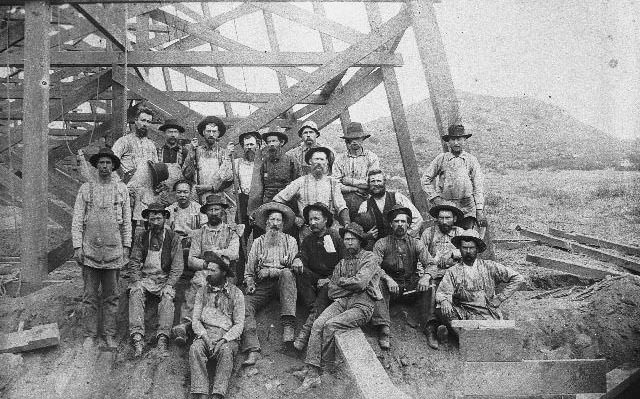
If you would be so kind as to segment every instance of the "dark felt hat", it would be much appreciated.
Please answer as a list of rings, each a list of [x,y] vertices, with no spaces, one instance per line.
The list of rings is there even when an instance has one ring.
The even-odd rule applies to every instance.
[[[362,138],[365,139],[371,136],[370,134],[366,134],[363,129],[362,124],[358,122],[351,122],[348,126],[344,136],[340,137],[345,140]]]
[[[298,133],[298,137],[302,135],[302,131],[306,128],[310,128],[316,132],[316,137],[320,137],[320,132],[317,125],[314,121],[308,120],[303,122],[297,133]]]
[[[239,135],[238,139],[238,143],[242,146],[244,141],[246,137],[248,137],[252,136],[256,138],[256,142],[259,144],[262,139],[262,138],[259,132],[255,131],[249,131],[251,132],[246,132]]]
[[[343,227],[338,230],[340,235],[343,239],[346,232],[350,232],[359,238],[363,247],[367,241],[364,230],[360,225],[354,222],[352,222]]]
[[[219,256],[219,255],[212,251],[205,251],[203,255],[204,262],[214,263],[218,265],[221,269],[225,271],[228,277],[233,277],[235,274],[230,265],[230,261],[227,257],[223,256]],[[209,279],[206,280],[210,283]]]
[[[399,204],[395,204],[387,213],[387,217],[390,223],[398,214],[405,214],[409,217],[409,222],[411,222],[412,218],[412,212],[410,209]]]
[[[316,203],[308,205],[303,209],[303,217],[306,223],[309,224],[309,214],[311,210],[317,210],[321,212],[327,219],[326,228],[331,227],[333,223],[333,215],[329,209],[325,204],[320,202],[316,202]]]
[[[97,164],[100,158],[104,157],[108,157],[112,160],[113,166],[113,170],[119,169],[121,164],[120,160],[113,152],[110,148],[106,147],[99,149],[98,153],[95,154],[89,158],[89,162],[93,167],[97,167]]]
[[[150,168],[152,179],[152,187],[156,187],[159,184],[168,179],[169,175],[168,168],[167,164],[161,162],[155,163],[151,161],[147,161]]]
[[[268,137],[272,136],[276,136],[279,140],[284,142],[283,145],[286,145],[289,139],[287,135],[284,131],[285,131],[285,129],[275,126],[271,127],[270,127],[265,131],[261,134],[262,140],[266,141]]]
[[[185,132],[185,128],[181,125],[179,123],[176,119],[168,119],[166,120],[165,120],[164,124],[159,127],[158,130],[163,131],[163,132],[169,128],[173,128],[177,129],[180,133],[184,133]]]
[[[152,203],[148,205],[148,207],[141,212],[141,214],[144,219],[148,219],[148,216],[150,212],[161,212],[167,220],[170,216],[170,211],[166,210],[163,204],[159,203],[155,202],[157,203]]]
[[[215,116],[206,116],[197,126],[197,131],[202,136],[205,129],[208,124],[214,124],[218,126],[219,134],[219,138],[223,136],[226,132],[227,128],[223,121],[219,118]]]
[[[295,219],[295,215],[292,209],[286,205],[281,203],[275,202],[270,202],[262,205],[254,210],[253,214],[256,225],[257,225],[264,230],[266,230],[266,222],[269,214],[274,211],[280,212],[283,216],[283,231],[287,231],[291,229],[294,223]]]
[[[463,137],[468,138],[472,136],[472,134],[468,133],[465,132],[465,129],[463,125],[457,124],[453,124],[448,127],[448,134],[442,136],[443,141],[449,141],[450,138],[455,137]]]
[[[314,153],[318,152],[322,152],[326,154],[330,168],[333,163],[334,160],[332,151],[329,148],[325,147],[320,146],[309,149],[306,153],[305,156],[305,162],[310,165],[310,161]]]
[[[471,240],[475,242],[478,248],[478,253],[485,251],[486,245],[476,230],[471,229],[463,231],[461,235],[453,237],[451,240],[451,242],[455,247],[460,248],[462,240],[467,241]]]
[[[201,205],[200,212],[202,213],[206,213],[207,207],[211,205],[219,205],[226,209],[230,206],[226,198],[223,194],[219,193],[215,193],[208,196],[206,198],[205,204]]]
[[[453,203],[448,201],[434,206],[429,209],[429,213],[433,218],[438,218],[440,210],[444,210],[451,211],[458,221],[461,221],[464,215],[462,211]]]

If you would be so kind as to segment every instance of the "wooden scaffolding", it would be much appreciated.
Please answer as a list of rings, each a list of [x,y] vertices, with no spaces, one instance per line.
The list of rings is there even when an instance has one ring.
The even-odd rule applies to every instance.
[[[399,12],[384,21],[378,0],[363,0],[370,28],[368,34],[330,19],[325,12],[325,0],[312,1],[312,12],[294,3],[278,1],[226,3],[223,13],[217,0],[201,2],[198,9],[182,0],[155,2],[145,0],[4,0],[0,9],[0,70],[6,71],[0,82],[0,183],[5,198],[8,191],[22,208],[22,237],[21,258],[23,283],[38,289],[49,272],[70,258],[73,250],[69,236],[58,248],[48,249],[46,221],[50,218],[64,227],[70,227],[71,212],[80,183],[60,167],[61,162],[79,150],[104,137],[113,140],[125,131],[130,100],[143,100],[161,116],[177,118],[194,134],[194,126],[205,116],[188,105],[192,102],[219,103],[230,128],[226,138],[234,141],[239,133],[274,123],[287,127],[294,135],[304,120],[314,120],[321,129],[339,118],[344,129],[350,120],[348,109],[379,85],[384,85],[411,198],[423,213],[427,207],[426,194],[421,190],[418,171],[395,69],[403,65],[402,56],[395,51],[407,28],[412,28],[423,67],[439,135],[458,117],[458,105],[434,9],[434,0],[385,0],[397,4]],[[274,17],[312,29],[319,35],[323,51],[307,52],[281,51],[284,44],[276,34]],[[248,92],[225,81],[225,70],[245,67],[268,68],[275,72],[279,89],[272,93]],[[221,26],[257,12],[266,30],[269,50],[258,49],[221,33]],[[176,80],[189,78],[207,87],[207,91],[175,90]],[[232,103],[252,104],[255,108],[249,115],[237,116]],[[161,79],[150,79],[150,68],[161,68]],[[341,41],[345,50],[336,51],[333,45]],[[204,72],[202,67],[210,67],[210,73]]]

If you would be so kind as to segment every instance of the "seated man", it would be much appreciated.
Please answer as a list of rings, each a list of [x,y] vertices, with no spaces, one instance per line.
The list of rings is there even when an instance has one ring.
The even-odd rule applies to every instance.
[[[427,296],[429,305],[426,317],[426,323],[427,341],[429,346],[434,349],[438,349],[438,341],[436,335],[436,331],[439,325],[436,314],[435,303],[435,293],[442,278],[446,270],[460,260],[460,251],[451,243],[451,239],[459,235],[463,232],[462,228],[455,226],[456,222],[462,219],[463,215],[462,211],[452,203],[445,202],[440,205],[436,205],[429,210],[430,215],[436,219],[436,225],[430,227],[425,230],[421,236],[421,240],[428,250],[430,255],[428,263],[425,270],[431,277],[431,282]]]
[[[148,229],[137,234],[130,258],[130,265],[132,272],[132,281],[129,294],[129,323],[135,351],[134,356],[139,357],[143,351],[145,301],[146,294],[160,297],[160,302],[158,308],[159,325],[157,333],[157,349],[165,353],[167,346],[167,340],[173,323],[174,309],[175,285],[183,271],[183,258],[180,237],[172,231],[165,227],[165,221],[169,216],[169,212],[165,210],[163,204],[153,203],[146,209],[142,211],[142,215],[148,222]]]
[[[292,237],[282,231],[292,227],[296,216],[291,209],[283,204],[271,202],[261,206],[254,212],[256,224],[267,232],[254,240],[245,269],[246,296],[246,327],[243,335],[242,350],[249,352],[244,365],[254,365],[259,357],[260,345],[257,334],[255,316],[256,311],[267,305],[273,297],[279,296],[283,329],[283,342],[290,342],[294,341],[297,288],[291,266],[298,251],[297,241]]]
[[[524,282],[523,276],[511,268],[502,265],[494,261],[479,259],[477,255],[486,249],[486,245],[476,230],[466,230],[460,235],[452,238],[452,243],[460,250],[462,261],[447,269],[436,293],[436,300],[441,319],[449,326],[452,320],[464,320],[473,319],[480,320],[501,319],[502,315],[499,309],[500,304],[510,297]],[[500,294],[496,294],[495,286],[500,283],[506,283]]]
[[[366,242],[365,234],[361,226],[356,223],[350,223],[339,231],[344,243],[345,251],[345,256],[334,269],[329,283],[328,292],[329,296],[334,302],[326,308],[313,324],[308,346],[305,362],[308,366],[296,375],[305,377],[301,387],[295,392],[301,392],[321,383],[320,375],[323,363],[327,364],[333,361],[335,356],[335,333],[362,326],[368,322],[373,312],[375,302],[382,299],[379,286],[380,270],[380,258],[371,252],[361,249]]]
[[[305,222],[310,227],[311,233],[301,243],[299,252],[293,264],[293,269],[296,274],[298,292],[304,307],[309,310],[309,314],[294,343],[294,347],[298,350],[303,350],[307,343],[313,323],[318,315],[322,313],[329,304],[328,291],[328,283],[335,267],[344,254],[344,247],[338,231],[330,228],[333,223],[333,216],[327,207],[323,204],[318,202],[307,206],[303,211]]]
[[[204,255],[204,261],[212,264],[206,279],[207,284],[197,291],[193,313],[193,328],[196,338],[191,346],[189,354],[189,361],[191,373],[191,392],[195,397],[204,399],[209,398],[209,381],[207,369],[207,361],[212,358],[216,364],[213,382],[212,398],[222,398],[226,395],[233,368],[234,358],[238,349],[238,341],[244,328],[245,312],[244,296],[239,288],[228,282],[228,277],[233,277],[233,272],[227,264],[216,262],[217,256],[212,252],[206,251]]]
[[[188,260],[188,269],[195,273],[185,294],[185,300],[180,312],[180,323],[171,330],[177,343],[186,343],[191,325],[191,318],[196,292],[206,283],[206,278],[214,264],[229,264],[238,259],[239,247],[239,236],[243,232],[238,232],[222,220],[228,205],[223,193],[209,195],[205,204],[199,210],[207,216],[208,222],[193,233]],[[203,257],[206,251],[212,251],[217,257],[215,262],[208,261]]]
[[[391,228],[391,234],[377,241],[374,246],[373,253],[382,259],[381,267],[385,271],[381,278],[381,290],[384,300],[376,303],[376,307],[372,319],[372,324],[379,328],[379,344],[382,349],[390,349],[390,324],[389,305],[392,294],[395,297],[409,295],[413,296],[418,307],[420,316],[424,317],[427,311],[426,292],[429,286],[430,275],[424,273],[423,266],[427,264],[429,255],[425,245],[418,239],[407,234],[411,224],[412,214],[410,209],[397,205],[387,212],[387,218],[390,222]],[[421,322],[422,328],[427,323]]]

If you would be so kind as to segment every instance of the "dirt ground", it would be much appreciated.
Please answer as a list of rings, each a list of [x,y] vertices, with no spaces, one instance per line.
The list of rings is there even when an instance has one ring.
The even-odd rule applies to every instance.
[[[126,335],[126,323],[121,323],[120,345],[116,354],[83,351],[80,323],[82,283],[78,269],[69,262],[49,276],[55,283],[29,296],[18,298],[0,297],[0,331],[15,331],[20,321],[25,321],[25,328],[51,322],[58,322],[61,334],[60,347],[14,355],[0,355],[0,398],[187,398],[189,385],[186,348],[171,347],[170,356],[162,358],[152,350],[146,351],[142,359],[134,361]],[[524,273],[527,285],[504,304],[507,317],[517,321],[524,334],[526,354],[528,359],[606,358],[610,369],[623,365],[640,366],[640,278],[633,276],[607,279],[599,282],[537,267],[524,261],[527,253],[560,258],[617,271],[624,271],[615,266],[545,246],[528,244],[513,250],[497,245],[497,260]],[[497,238],[518,238],[515,224],[541,231],[553,227],[636,244],[640,235],[640,214],[637,207],[640,174],[614,171],[578,172],[513,171],[505,174],[490,174],[489,216]],[[444,343],[439,351],[428,349],[425,336],[417,328],[415,312],[412,306],[404,304],[392,306],[392,350],[383,353],[378,347],[375,336],[368,330],[369,341],[394,383],[413,398],[453,398],[460,385],[458,372],[463,362],[455,346]],[[324,375],[322,386],[303,394],[293,392],[300,382],[291,374],[303,365],[299,355],[282,346],[278,309],[274,303],[261,313],[258,319],[264,357],[255,367],[237,370],[230,391],[230,398],[348,398],[356,396],[352,382],[344,371]],[[3,256],[17,255],[17,234],[5,228],[2,235]]]

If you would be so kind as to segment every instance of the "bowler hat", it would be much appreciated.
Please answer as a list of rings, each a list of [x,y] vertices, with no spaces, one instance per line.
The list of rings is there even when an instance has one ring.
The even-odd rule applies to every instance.
[[[204,136],[203,133],[205,129],[208,124],[215,124],[218,128],[219,134],[219,138],[223,136],[226,132],[226,126],[223,121],[219,118],[215,116],[206,116],[197,126],[197,130],[199,134]]]
[[[141,214],[144,219],[148,219],[148,216],[150,212],[161,212],[165,218],[167,220],[170,216],[170,211],[166,210],[163,204],[156,202],[148,205],[147,209],[142,210]]]
[[[219,256],[219,255],[212,251],[205,251],[203,255],[203,259],[205,262],[214,263],[218,265],[221,269],[225,271],[228,277],[234,277],[234,272],[230,266],[230,261],[227,257],[223,256]]]
[[[264,230],[266,230],[266,222],[268,217],[270,213],[276,211],[281,213],[283,217],[283,231],[287,231],[291,229],[294,223],[295,219],[295,215],[291,208],[284,204],[276,202],[270,202],[261,205],[261,206],[254,210],[253,214],[256,225],[257,225]]]
[[[306,128],[310,128],[316,132],[316,137],[320,137],[320,132],[317,125],[314,121],[308,120],[304,121],[298,131],[298,136],[302,136],[302,131]]]
[[[409,222],[411,222],[412,218],[412,212],[410,209],[399,204],[395,204],[387,213],[387,217],[390,223],[398,214],[405,214],[409,217]]]
[[[472,136],[473,135],[469,133],[465,133],[465,129],[463,125],[459,124],[453,124],[448,127],[448,134],[442,136],[443,141],[449,141],[450,138],[457,137],[461,137],[468,138]]]
[[[266,131],[261,134],[262,139],[266,142],[268,137],[272,136],[276,136],[279,140],[284,142],[283,145],[286,145],[289,139],[286,133],[284,133],[284,129],[276,126],[272,126],[267,128]]]
[[[249,131],[251,132],[246,132],[239,135],[238,139],[238,143],[242,146],[245,139],[246,138],[251,136],[256,138],[256,142],[259,144],[262,139],[262,138],[259,132],[255,131]]]
[[[486,243],[480,238],[479,234],[476,230],[470,229],[468,230],[464,230],[460,235],[456,236],[451,239],[451,243],[459,249],[462,241],[467,241],[471,240],[475,242],[478,249],[478,253],[485,251],[486,247]]]
[[[451,211],[456,218],[459,223],[464,215],[462,211],[452,202],[447,201],[434,206],[429,209],[429,213],[433,218],[438,218],[440,211],[444,210]]]
[[[100,158],[107,157],[111,159],[113,164],[113,170],[119,169],[121,164],[120,160],[113,152],[110,148],[105,147],[100,149],[99,149],[98,153],[95,154],[89,158],[89,162],[93,167],[97,167],[97,164]]]
[[[215,193],[208,196],[206,198],[205,204],[201,205],[200,212],[202,213],[206,213],[207,209],[208,206],[213,205],[217,205],[221,206],[225,209],[229,207],[229,205],[224,195],[219,193]]]
[[[317,146],[319,147],[314,147],[308,150],[305,155],[305,162],[310,165],[310,161],[314,153],[318,152],[322,152],[326,154],[328,161],[330,167],[333,164],[334,158],[332,151],[328,148],[327,147]]]
[[[358,122],[351,122],[348,126],[344,136],[340,138],[347,140],[352,139],[356,139],[360,138],[365,139],[371,136],[370,134],[366,134],[363,129],[362,124]]]
[[[150,168],[152,180],[152,187],[155,187],[162,182],[168,179],[169,175],[168,167],[166,163],[159,162],[155,163],[152,161],[147,161]]]
[[[352,233],[360,239],[362,245],[364,246],[367,241],[364,230],[363,229],[360,225],[354,222],[352,222],[346,225],[346,226],[339,229],[339,233],[342,238],[344,238],[345,233],[348,232]]]
[[[321,212],[327,220],[326,227],[330,227],[333,223],[333,215],[329,209],[325,204],[320,202],[316,202],[316,203],[308,205],[303,209],[303,217],[306,223],[309,224],[309,214],[311,210],[317,210]]]
[[[177,129],[180,133],[184,133],[185,132],[185,128],[181,125],[180,125],[176,119],[168,119],[166,120],[165,120],[164,124],[159,127],[158,130],[163,131],[163,132],[170,128],[174,128]]]

